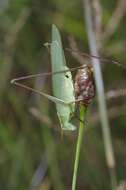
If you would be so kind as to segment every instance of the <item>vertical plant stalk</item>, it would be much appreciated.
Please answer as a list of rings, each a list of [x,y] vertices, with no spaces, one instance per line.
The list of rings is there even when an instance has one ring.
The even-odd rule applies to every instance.
[[[113,148],[111,140],[110,129],[107,114],[106,104],[105,100],[104,89],[103,80],[100,66],[100,62],[99,59],[96,59],[92,57],[92,61],[94,70],[94,73],[96,85],[98,99],[100,116],[101,120],[103,136],[103,138],[105,150],[106,161],[109,169],[111,182],[112,190],[115,190],[117,185],[116,175],[115,168],[115,161],[114,157]],[[95,36],[93,29],[93,25],[91,7],[91,1],[89,0],[83,0],[84,10],[85,15],[86,26],[88,37],[90,51],[92,55],[98,56],[98,54]]]
[[[76,148],[75,160],[74,165],[73,179],[72,182],[72,190],[75,190],[76,187],[77,177],[78,168],[80,155],[81,146],[83,137],[83,132],[85,127],[85,123],[81,121],[83,121],[84,120],[86,112],[86,108],[85,106],[81,104],[80,107],[80,123],[78,136]]]

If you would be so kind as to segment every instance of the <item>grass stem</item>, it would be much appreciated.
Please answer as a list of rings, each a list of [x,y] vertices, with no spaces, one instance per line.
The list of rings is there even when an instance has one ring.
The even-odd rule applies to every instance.
[[[113,148],[111,135],[109,122],[107,112],[107,108],[105,100],[104,86],[102,74],[100,64],[100,60],[98,59],[94,59],[93,57],[91,58],[94,70],[95,81],[97,93],[99,108],[99,110],[101,122],[103,137],[104,146],[105,150],[106,162],[107,163],[110,175],[111,185],[112,190],[115,190],[116,188],[117,181],[116,176],[116,165]],[[90,52],[92,55],[99,56],[97,48],[97,45],[94,30],[93,16],[92,9],[92,5],[90,0],[83,0],[83,5],[85,22],[86,26]]]
[[[84,105],[80,105],[80,123],[78,136],[76,148],[75,160],[74,167],[73,177],[72,184],[72,190],[75,190],[76,187],[77,177],[78,168],[80,155],[81,146],[83,137],[83,133],[85,125],[85,123],[81,121],[85,120],[84,119],[86,111],[86,107]]]

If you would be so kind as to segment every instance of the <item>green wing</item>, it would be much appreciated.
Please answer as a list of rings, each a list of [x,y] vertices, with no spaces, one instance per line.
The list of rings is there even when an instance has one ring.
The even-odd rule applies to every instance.
[[[53,95],[59,99],[63,100],[65,102],[73,102],[75,101],[74,90],[71,72],[69,70],[68,72],[56,74],[52,76],[53,94]],[[62,45],[60,34],[58,30],[54,24],[52,27],[52,34],[51,53],[51,58],[52,72],[62,71],[68,69],[68,66],[67,68],[63,50]],[[62,129],[67,130],[73,130],[76,128],[73,124],[69,123],[69,121],[75,109],[75,103],[68,104],[68,106],[62,105],[64,104],[57,103],[56,106],[57,112],[60,122]]]

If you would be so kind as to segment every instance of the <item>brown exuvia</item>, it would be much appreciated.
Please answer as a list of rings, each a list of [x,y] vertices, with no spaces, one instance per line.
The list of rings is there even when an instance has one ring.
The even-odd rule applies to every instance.
[[[75,95],[76,99],[79,103],[83,103],[86,107],[87,106],[91,103],[93,98],[95,95],[95,89],[93,73],[93,69],[91,65],[85,65],[83,69],[79,69],[76,75],[75,80]]]

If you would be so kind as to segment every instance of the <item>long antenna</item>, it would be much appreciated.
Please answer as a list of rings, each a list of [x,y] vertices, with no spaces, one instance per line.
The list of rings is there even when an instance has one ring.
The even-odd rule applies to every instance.
[[[69,52],[73,53],[71,52],[79,53],[79,54],[88,58],[92,58],[92,57],[100,60],[101,61],[105,62],[110,63],[110,62],[117,65],[118,66],[123,68],[126,69],[126,66],[118,61],[109,59],[110,58],[106,58],[102,57],[89,54],[84,52],[80,52],[77,50],[69,48],[65,48],[67,52],[68,50]]]

